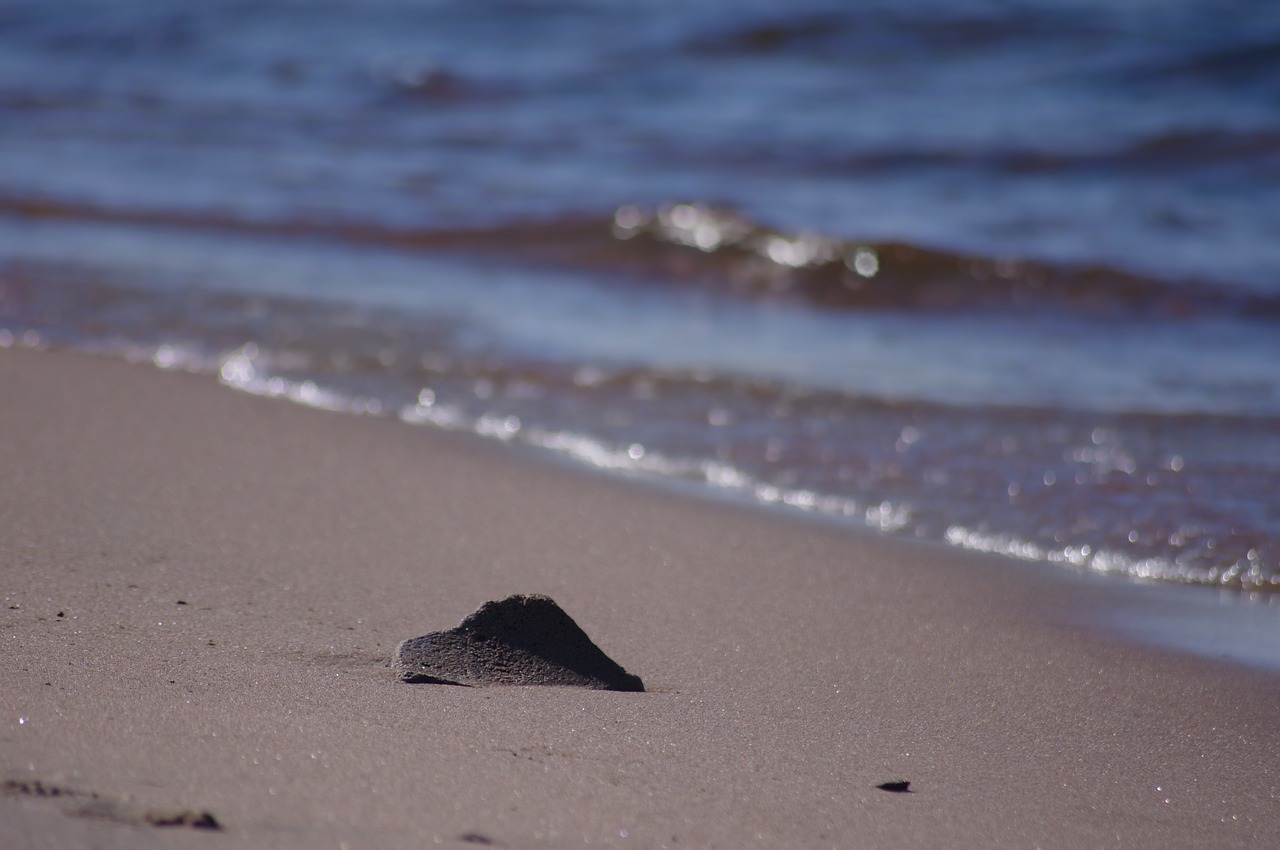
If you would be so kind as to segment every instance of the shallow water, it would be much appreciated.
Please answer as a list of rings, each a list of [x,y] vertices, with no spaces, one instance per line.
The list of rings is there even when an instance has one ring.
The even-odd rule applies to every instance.
[[[538,446],[624,473],[686,479],[779,507],[816,511],[887,531],[1101,572],[1261,592],[1280,585],[1280,13],[1258,6],[1086,3],[817,3],[491,3],[277,2],[8,4],[0,12],[0,345],[62,345],[206,371],[237,388]]]

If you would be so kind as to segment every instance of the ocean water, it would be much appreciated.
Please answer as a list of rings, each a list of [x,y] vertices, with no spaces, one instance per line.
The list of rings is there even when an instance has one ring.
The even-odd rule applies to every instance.
[[[312,0],[68,0],[51,3],[0,2],[0,346],[71,347],[204,372],[232,387],[361,415],[390,416],[559,453],[619,474],[694,482],[713,491],[883,530],[1080,570],[1257,593],[1280,589],[1280,6],[1248,2],[1046,0],[875,2]]]

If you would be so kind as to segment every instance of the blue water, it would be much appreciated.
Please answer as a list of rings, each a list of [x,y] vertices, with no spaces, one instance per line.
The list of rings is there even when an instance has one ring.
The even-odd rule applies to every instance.
[[[241,389],[529,444],[623,473],[687,479],[769,505],[820,512],[883,530],[1097,572],[1262,592],[1280,586],[1280,8],[1257,3],[1153,2],[572,2],[345,0],[191,2],[0,3],[0,345],[66,345],[203,371]]]

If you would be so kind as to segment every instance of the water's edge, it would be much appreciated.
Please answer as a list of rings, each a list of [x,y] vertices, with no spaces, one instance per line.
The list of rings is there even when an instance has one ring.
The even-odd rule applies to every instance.
[[[1078,565],[1019,559],[1003,553],[970,550],[961,560],[976,559],[995,564],[1013,580],[1031,573],[1053,597],[1058,587],[1072,604],[1061,608],[1052,598],[1043,600],[1041,614],[1057,624],[1103,633],[1127,643],[1150,646],[1219,663],[1229,663],[1269,675],[1280,675],[1280,593],[1251,593],[1097,573]],[[425,423],[492,452],[513,453],[524,461],[621,483],[624,487],[640,487],[706,503],[718,503],[734,509],[761,513],[792,524],[838,531],[855,542],[874,539],[928,553],[936,552],[940,560],[956,561],[957,548],[945,541],[903,537],[887,538],[872,525],[860,526],[844,518],[788,504],[760,500],[740,490],[712,487],[684,478],[655,475],[593,462],[579,454],[504,439],[500,431],[489,432]],[[193,362],[177,362],[162,355],[149,357],[47,346],[35,337],[15,338],[0,331],[0,350],[57,351],[127,362],[135,367],[184,372],[232,391],[279,400],[323,411],[377,418],[418,429],[423,424],[377,408],[353,404],[328,404],[293,387],[285,389],[238,384]]]

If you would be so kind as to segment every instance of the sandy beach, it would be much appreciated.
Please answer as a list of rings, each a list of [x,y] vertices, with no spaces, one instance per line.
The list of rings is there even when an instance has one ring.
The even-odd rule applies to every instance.
[[[1280,678],[1122,641],[1073,621],[1073,583],[997,559],[856,533],[580,472],[476,439],[233,393],[204,378],[75,354],[0,350],[0,665],[0,847],[408,848],[430,846],[708,848],[779,847],[1265,847],[1280,833]],[[644,694],[534,687],[474,688],[401,684],[387,664],[399,640],[454,626],[483,602],[516,593],[551,595],[615,661],[645,680]],[[909,780],[910,794],[881,791],[877,785]]]

